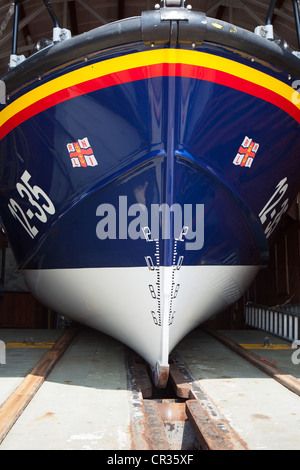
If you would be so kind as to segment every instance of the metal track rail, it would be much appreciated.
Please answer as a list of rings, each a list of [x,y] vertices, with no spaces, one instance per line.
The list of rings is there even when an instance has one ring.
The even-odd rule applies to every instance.
[[[231,426],[227,420],[218,410],[213,402],[195,380],[187,366],[176,353],[172,353],[170,359],[170,381],[175,395],[174,399],[163,399],[155,397],[145,364],[141,364],[134,353],[129,352],[127,356],[128,372],[128,381],[131,389],[134,393],[134,404],[135,410],[132,417],[133,440],[137,450],[176,450],[176,439],[174,444],[167,432],[168,428],[178,429],[178,424],[193,431],[194,440],[190,437],[188,443],[183,445],[194,446],[186,448],[194,450],[247,450],[247,445]]]

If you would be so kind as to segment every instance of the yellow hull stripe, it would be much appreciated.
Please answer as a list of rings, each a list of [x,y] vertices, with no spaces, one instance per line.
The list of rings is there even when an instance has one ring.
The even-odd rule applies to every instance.
[[[266,91],[275,98],[268,99],[268,94],[263,98],[267,101],[273,101],[277,98],[283,105],[278,105],[297,118],[300,113],[300,94],[290,86],[275,78],[254,68],[229,59],[203,52],[179,49],[160,49],[135,53],[110,59],[84,66],[38,86],[6,106],[0,114],[0,127],[11,121],[8,131],[31,116],[37,113],[36,108],[31,114],[25,111],[45,99],[55,95],[64,90],[67,96],[61,100],[70,99],[82,93],[76,88],[85,83],[93,83],[93,88],[100,78],[114,76],[114,85],[126,81],[123,76],[118,82],[118,74],[128,71],[128,81],[137,79],[134,70],[142,70],[144,78],[160,72],[149,72],[153,66],[168,64],[168,71],[162,70],[161,75],[174,75],[185,76],[185,70],[193,70],[196,78],[213,81],[220,83],[220,77],[226,77],[226,85],[233,88],[239,87],[237,80],[242,81],[244,91],[258,96],[256,91],[251,92],[251,87],[256,86],[255,90],[261,90],[258,97],[263,97]],[[14,120],[14,117],[24,112],[24,119]],[[40,111],[52,106],[48,103],[43,109],[42,103]],[[52,105],[56,104],[55,99]]]

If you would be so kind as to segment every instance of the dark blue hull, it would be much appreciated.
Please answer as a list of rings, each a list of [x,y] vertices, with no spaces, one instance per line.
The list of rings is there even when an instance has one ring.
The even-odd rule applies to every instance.
[[[112,86],[64,101],[41,112],[17,126],[1,142],[2,193],[1,214],[18,261],[22,267],[34,268],[112,266],[141,265],[141,260],[130,257],[129,262],[118,255],[118,260],[102,254],[95,259],[94,253],[99,251],[99,239],[96,234],[96,226],[100,219],[96,214],[97,207],[103,203],[119,205],[119,196],[127,196],[127,208],[139,201],[134,191],[138,187],[144,188],[143,204],[150,210],[151,204],[192,204],[195,211],[196,204],[205,204],[205,246],[189,252],[189,264],[264,264],[267,257],[265,239],[259,232],[267,228],[270,216],[261,227],[259,215],[264,206],[276,191],[277,185],[286,178],[282,186],[288,186],[275,207],[277,216],[287,199],[291,202],[298,189],[299,123],[283,110],[261,99],[217,83],[191,78],[170,76],[150,78]],[[25,194],[19,194],[15,186],[22,183],[24,170],[30,173],[29,183],[41,187],[55,207],[55,215],[46,211],[42,221],[26,216],[31,204]],[[87,138],[94,158],[94,166],[73,166],[67,146]],[[246,136],[260,146],[250,167],[233,163]],[[48,241],[42,241],[47,236],[56,239],[66,255],[54,260],[51,253],[41,266],[40,256],[35,254],[40,241],[47,250]],[[28,236],[17,218],[12,218],[8,203],[11,197],[25,213],[28,227],[35,227],[34,236]],[[74,220],[81,225],[79,238],[72,236],[65,228],[65,244],[56,233],[65,225],[64,217],[68,226]],[[252,228],[232,230],[234,211],[241,212]],[[82,259],[84,240],[88,240],[93,254]],[[108,239],[100,244],[111,252],[113,242]],[[130,249],[131,239],[124,241],[118,237],[126,250]],[[206,46],[205,51],[221,53],[220,48]],[[69,249],[73,253],[72,260],[67,254]],[[284,134],[278,131],[284,126]],[[136,241],[132,250],[136,252]]]

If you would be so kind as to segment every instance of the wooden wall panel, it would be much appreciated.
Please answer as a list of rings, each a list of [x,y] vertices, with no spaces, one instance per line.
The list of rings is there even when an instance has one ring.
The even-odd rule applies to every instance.
[[[249,301],[271,306],[281,305],[285,303],[290,303],[295,304],[300,303],[300,237],[299,222],[287,218],[284,228],[275,240],[270,249],[270,259],[269,266],[258,275],[254,283],[249,290],[247,297]]]
[[[36,300],[30,293],[18,292],[5,292],[3,296],[0,299],[0,328],[50,328],[55,327],[55,321],[54,314]]]

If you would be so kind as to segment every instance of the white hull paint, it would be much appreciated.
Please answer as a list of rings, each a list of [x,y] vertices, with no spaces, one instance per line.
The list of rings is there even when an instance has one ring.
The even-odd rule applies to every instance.
[[[187,333],[210,317],[226,308],[241,297],[258,273],[259,266],[201,266],[166,267],[160,266],[152,270],[147,267],[65,269],[39,270],[23,270],[28,287],[39,300],[54,310],[69,317],[73,320],[99,330],[121,341],[136,351],[149,363],[153,370],[158,368],[158,375],[162,377],[162,370],[168,370],[168,355]],[[157,378],[157,386],[165,386]]]

